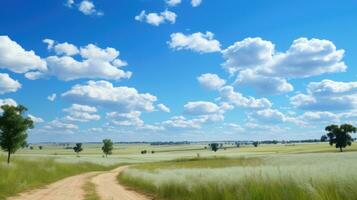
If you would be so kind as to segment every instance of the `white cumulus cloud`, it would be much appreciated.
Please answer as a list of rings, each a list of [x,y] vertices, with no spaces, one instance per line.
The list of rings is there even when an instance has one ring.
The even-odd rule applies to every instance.
[[[191,5],[194,7],[198,7],[200,4],[201,6],[202,0],[191,0]]]
[[[25,73],[31,71],[38,70],[42,71],[47,69],[46,66],[46,62],[36,55],[34,51],[30,50],[31,51],[27,51],[19,45],[19,44],[12,40],[7,36],[2,35],[4,36],[0,36],[0,69],[6,69],[16,73]]]
[[[73,86],[70,90],[62,94],[63,97],[72,101],[92,105],[98,106],[102,106],[119,111],[123,112],[140,111],[146,111],[150,112],[155,110],[153,103],[157,101],[157,97],[152,95],[148,93],[139,93],[135,88],[125,87],[115,87],[112,83],[105,81],[88,81],[86,85],[77,85]]]
[[[21,88],[21,84],[16,80],[12,79],[8,74],[4,73],[0,73],[0,94],[3,94],[11,92],[15,92],[19,89]]]
[[[241,94],[242,93],[236,92],[235,92],[233,87],[231,86],[223,86],[219,91],[221,96],[217,99],[224,102],[227,102],[236,106],[244,108],[259,109],[269,108],[273,105],[272,104],[269,100],[265,98],[257,99],[253,97],[246,97]]]
[[[84,1],[81,1],[78,7],[78,10],[84,14],[87,15],[96,15],[100,16],[103,15],[103,12],[99,11],[97,11],[93,2],[86,0],[82,0]]]
[[[42,118],[34,116],[34,115],[29,114],[28,117],[32,119],[31,120],[35,123],[43,123],[44,121]]]
[[[203,33],[199,32],[188,35],[178,32],[179,33],[174,33],[170,35],[171,39],[168,43],[170,47],[171,48],[179,50],[185,49],[195,51],[201,53],[206,53],[217,52],[221,50],[220,46],[220,42],[218,40],[214,39],[214,34],[210,32]]]
[[[139,111],[132,111],[127,113],[123,113],[113,112],[107,113],[107,117],[110,121],[113,124],[119,126],[129,126],[140,127],[144,125],[144,121],[140,119],[141,115],[141,112]]]
[[[209,73],[205,73],[207,74],[203,74],[198,77],[197,78],[198,82],[205,88],[209,89],[210,90],[217,90],[223,86],[224,86],[226,82],[225,80],[220,78],[218,75]]]
[[[300,109],[306,110],[325,111],[337,111],[357,109],[357,82],[339,82],[325,79],[319,82],[312,82],[307,85],[307,94],[300,93],[293,96],[290,99],[291,104]]]
[[[272,42],[264,40],[260,38],[248,38],[239,41],[221,52],[225,61],[221,66],[232,74],[238,73],[238,75],[236,83],[252,87],[256,89],[258,93],[275,94],[289,92],[293,90],[293,86],[287,82],[286,78],[292,79],[309,77],[329,73],[346,71],[347,67],[343,61],[344,50],[338,50],[334,44],[330,40],[300,38],[295,40],[286,52],[280,52],[276,51],[275,46]]]
[[[235,86],[251,87],[255,88],[258,93],[261,94],[279,94],[293,91],[295,89],[294,88],[286,79],[278,77],[272,77],[259,74],[255,73],[253,70],[247,69],[242,71],[238,74],[238,75],[235,81]]]
[[[71,107],[67,108],[63,110],[65,112],[69,114],[63,119],[65,119],[71,121],[77,121],[82,122],[95,121],[100,120],[100,116],[96,114],[97,110],[96,108],[91,106],[85,105],[76,104],[72,104]]]
[[[121,69],[128,64],[119,58],[120,52],[114,48],[108,47],[103,49],[93,44],[89,44],[86,46],[79,48],[66,42],[58,44],[54,43],[50,49],[54,49],[57,55],[47,57],[46,61],[49,69],[36,72],[28,73],[27,77],[31,79],[36,79],[47,76],[54,76],[61,80],[67,81],[85,78],[99,79],[118,80],[125,78],[130,78],[132,73]],[[82,59],[77,61],[73,56],[78,53]]]
[[[181,3],[183,1],[181,0],[165,0],[166,4],[170,6],[175,6]]]
[[[50,101],[55,101],[55,100],[57,96],[58,95],[54,93],[50,95],[46,98]]]
[[[142,22],[145,22],[152,25],[157,26],[158,26],[163,23],[168,22],[172,24],[174,24],[176,21],[177,16],[176,13],[172,12],[173,11],[166,10],[160,13],[146,13],[146,11],[144,9],[139,15],[135,16],[135,20]]]
[[[166,105],[162,104],[158,104],[157,106],[159,110],[163,111],[164,112],[170,113],[170,107],[169,109]]]

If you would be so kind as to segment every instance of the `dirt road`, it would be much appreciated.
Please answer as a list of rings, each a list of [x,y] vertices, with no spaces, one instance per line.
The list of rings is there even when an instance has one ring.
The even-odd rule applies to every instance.
[[[127,168],[127,166],[122,166],[108,172],[102,173],[96,176],[92,179],[92,181],[95,185],[97,194],[101,197],[102,200],[148,200],[149,198],[136,192],[129,190],[128,190],[119,184],[118,185],[117,180],[116,178],[118,174]]]
[[[79,200],[84,198],[84,192],[81,188],[86,181],[91,177],[99,173],[96,172],[91,172],[66,178],[51,184],[43,188],[34,190],[20,194],[19,196],[8,198],[8,200],[70,200],[74,199]]]
[[[127,168],[127,166],[123,166],[107,172],[91,172],[83,174],[70,177],[64,179],[51,184],[43,188],[23,193],[18,196],[14,197],[8,198],[8,200],[80,200],[84,199],[85,192],[83,191],[82,186],[88,181],[92,181],[96,187],[96,191],[102,200],[149,200],[149,198],[136,192],[125,189],[123,186],[119,185],[116,178],[118,174]]]

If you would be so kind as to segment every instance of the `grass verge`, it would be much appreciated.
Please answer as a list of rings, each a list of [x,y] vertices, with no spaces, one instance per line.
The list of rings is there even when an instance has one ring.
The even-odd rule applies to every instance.
[[[120,183],[140,192],[152,194],[158,199],[173,200],[233,200],[237,199],[250,200],[260,200],[258,199],[270,200],[357,200],[357,183],[356,174],[345,167],[341,168],[349,172],[344,173],[340,172],[341,164],[335,164],[329,168],[323,165],[323,168],[316,162],[309,165],[300,164],[291,160],[296,166],[283,165],[275,166],[258,160],[247,158],[234,159],[220,158],[215,159],[204,159],[180,160],[165,162],[153,163],[149,165],[145,164],[130,168],[122,173],[117,178]],[[232,167],[226,168],[227,164]],[[216,163],[211,165],[211,161]]]
[[[89,180],[84,184],[83,189],[85,191],[85,195],[84,200],[100,200],[100,198],[96,192],[95,188],[95,184],[93,183]]]
[[[0,157],[0,200],[6,199],[6,197],[13,196],[21,192],[40,187],[64,178],[67,177],[78,174],[91,171],[101,171],[108,170],[113,168],[113,166],[104,166],[96,164],[83,162],[79,163],[62,163],[56,162],[52,159],[45,159],[41,158],[31,159],[27,159],[13,158],[9,166],[5,161],[5,157]]]
[[[215,157],[204,157],[186,158],[178,159],[170,161],[154,162],[150,163],[146,163],[135,166],[135,168],[145,170],[152,171],[160,169],[169,169],[192,168],[217,168],[237,166],[257,166],[263,163],[262,159],[258,157],[245,157],[235,158],[219,157],[213,156]]]

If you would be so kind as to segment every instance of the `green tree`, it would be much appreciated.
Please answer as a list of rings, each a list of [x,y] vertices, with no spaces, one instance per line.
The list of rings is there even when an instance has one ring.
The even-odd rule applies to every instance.
[[[74,148],[73,146],[73,150],[77,153],[77,157],[79,157],[79,152],[81,152],[83,150],[82,145],[82,143],[76,143],[76,145]]]
[[[113,142],[109,139],[104,139],[103,141],[103,145],[102,150],[106,157],[108,156],[106,155],[110,155],[112,154],[113,146]]]
[[[340,152],[344,151],[341,149],[351,145],[353,141],[353,139],[350,134],[351,133],[355,133],[357,130],[353,125],[349,124],[344,124],[339,126],[337,125],[330,125],[325,128],[325,129],[328,133],[327,132],[327,136],[329,140],[329,143],[332,147],[335,143],[335,147],[340,149]]]
[[[259,143],[259,142],[256,141],[252,143],[254,147],[258,147]]]
[[[322,135],[320,141],[322,142],[326,142],[328,139],[329,138],[325,135]]]
[[[213,143],[209,144],[209,145],[212,151],[216,152],[219,148],[219,144],[217,143]]]
[[[27,143],[26,144],[27,134],[27,130],[33,128],[34,124],[30,117],[24,117],[23,115],[27,110],[27,108],[21,105],[16,106],[4,105],[0,107],[3,111],[3,113],[0,117],[0,143],[1,149],[7,152],[8,154],[7,162],[10,163],[10,156],[16,152],[19,148],[24,147]]]
[[[239,148],[240,146],[240,142],[235,142],[236,147]]]

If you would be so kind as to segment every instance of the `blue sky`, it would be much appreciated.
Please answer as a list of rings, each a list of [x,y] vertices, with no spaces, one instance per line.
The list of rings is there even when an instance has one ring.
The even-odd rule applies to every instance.
[[[247,140],[319,138],[324,132],[323,127],[331,123],[357,123],[357,62],[356,58],[357,48],[353,40],[357,33],[356,24],[357,14],[355,1],[255,1],[227,0],[223,1],[193,0],[73,0],[32,1],[14,0],[1,2],[0,10],[0,104],[22,104],[29,108],[28,114],[36,121],[36,127],[29,132],[29,142],[66,141],[99,141],[104,138],[111,138],[116,141],[199,140]]]

